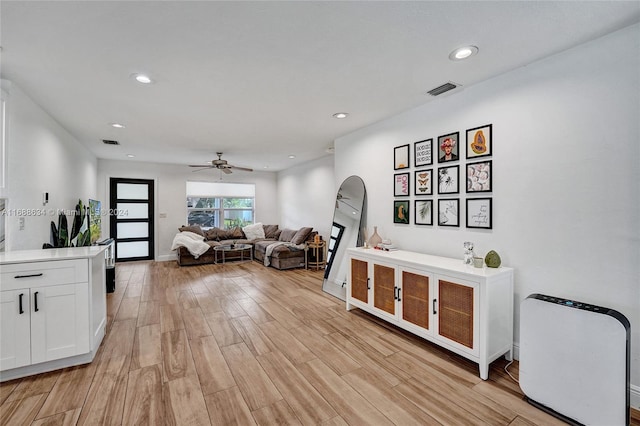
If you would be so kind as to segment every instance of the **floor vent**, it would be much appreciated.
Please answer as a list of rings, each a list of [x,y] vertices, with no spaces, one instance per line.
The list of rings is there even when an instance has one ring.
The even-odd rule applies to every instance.
[[[102,140],[103,143],[107,145],[120,145],[120,143],[118,141],[114,140]]]
[[[433,96],[437,96],[454,89],[458,87],[459,85],[455,83],[449,82],[446,83],[427,92],[429,94]]]

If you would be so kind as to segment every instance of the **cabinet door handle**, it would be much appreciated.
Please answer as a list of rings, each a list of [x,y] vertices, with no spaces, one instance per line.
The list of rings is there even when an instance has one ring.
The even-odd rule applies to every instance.
[[[433,312],[434,315],[437,314],[436,307],[436,301],[438,300],[434,299],[433,300],[432,304]]]
[[[22,292],[19,296],[19,314],[23,314],[24,313],[23,306],[23,298],[24,294]]]
[[[400,301],[401,301],[400,295],[401,289],[399,286],[397,289],[398,290],[397,292],[398,296],[397,294],[397,300]]]
[[[39,273],[37,274],[19,275],[13,277],[16,279],[25,278],[36,277],[43,276],[43,273]]]
[[[368,290],[372,289],[370,287],[370,283],[369,285],[370,281],[370,278],[367,278],[367,288]]]
[[[34,311],[37,312],[39,311],[38,306],[38,301],[37,297],[39,292],[35,292],[34,295]]]

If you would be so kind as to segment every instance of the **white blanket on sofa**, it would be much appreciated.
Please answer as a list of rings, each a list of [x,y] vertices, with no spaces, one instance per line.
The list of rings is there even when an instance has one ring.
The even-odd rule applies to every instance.
[[[276,247],[281,246],[285,246],[300,249],[304,249],[305,245],[304,243],[302,244],[296,245],[290,242],[278,241],[267,246],[265,250],[264,261],[264,266],[270,266],[270,258],[273,251]]]
[[[206,243],[204,241],[204,237],[192,232],[184,231],[185,232],[180,232],[175,236],[173,241],[171,250],[177,250],[180,246],[186,247],[189,252],[193,255],[195,259],[198,259],[200,255],[204,254],[211,247]]]

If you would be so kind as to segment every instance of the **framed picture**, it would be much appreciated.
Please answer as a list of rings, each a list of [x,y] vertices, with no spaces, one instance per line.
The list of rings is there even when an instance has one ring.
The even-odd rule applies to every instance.
[[[455,194],[459,193],[459,167],[457,164],[456,166],[442,167],[438,168],[438,194]]]
[[[405,168],[409,168],[410,165],[409,160],[409,144],[404,145],[400,146],[394,148],[394,170],[404,169]]]
[[[415,216],[414,221],[416,225],[433,225],[433,200],[415,200]]]
[[[415,195],[433,195],[432,178],[432,169],[425,170],[415,171],[414,182],[414,191]]]
[[[477,198],[475,199],[466,199],[466,224],[467,228],[473,228],[492,229],[492,198]]]
[[[452,133],[438,137],[438,146],[439,150],[438,157],[438,162],[441,163],[459,160],[459,132]]]
[[[401,173],[397,174],[394,174],[394,196],[409,196],[410,177],[410,173]]]
[[[394,223],[409,224],[410,218],[409,203],[408,199],[404,201],[394,201]]]
[[[414,161],[415,167],[421,167],[431,165],[433,164],[432,151],[433,143],[433,139],[429,139],[421,141],[414,143]]]
[[[466,130],[466,158],[471,159],[488,156],[492,156],[492,124],[488,124],[486,125]]]
[[[467,184],[466,192],[469,193],[492,192],[492,160],[466,164],[467,174],[466,178]]]
[[[444,226],[459,227],[459,199],[438,199],[438,226]]]

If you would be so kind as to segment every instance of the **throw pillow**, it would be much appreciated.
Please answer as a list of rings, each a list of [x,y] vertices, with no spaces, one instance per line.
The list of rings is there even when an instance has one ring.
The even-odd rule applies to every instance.
[[[286,242],[291,242],[291,241],[298,231],[296,230],[285,229],[281,231],[281,233],[279,237],[279,241]]]
[[[222,230],[216,227],[213,227],[206,231],[205,234],[206,239],[210,241],[215,241],[219,240],[220,233]]]
[[[265,238],[272,238],[277,239],[279,236],[278,229],[278,225],[263,225],[264,230]]]
[[[255,223],[255,224],[244,226],[242,230],[248,240],[263,239],[265,238],[265,234],[264,229],[262,223]]]
[[[183,232],[187,231],[188,232],[192,232],[200,235],[204,237],[204,233],[201,228],[200,225],[194,225],[190,226],[183,226],[179,228],[178,227],[179,232]]]
[[[297,232],[291,241],[293,244],[298,245],[304,243],[309,235],[311,233],[312,229],[311,227],[304,227],[297,231]]]
[[[243,239],[246,237],[245,236],[241,228],[240,227],[236,227],[231,230],[230,231],[230,238],[235,239]]]

